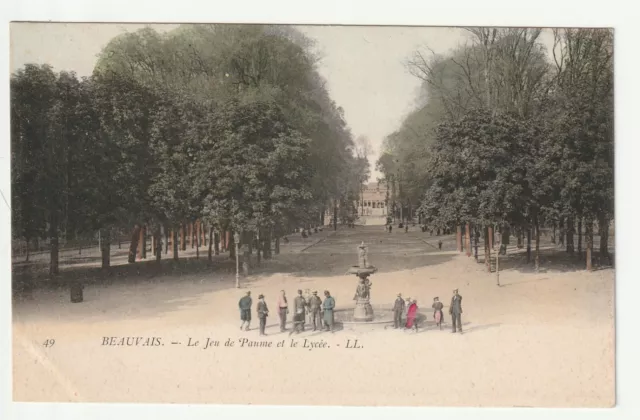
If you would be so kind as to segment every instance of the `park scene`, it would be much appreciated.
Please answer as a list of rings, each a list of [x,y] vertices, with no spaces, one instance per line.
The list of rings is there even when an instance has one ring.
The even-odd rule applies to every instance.
[[[190,24],[168,25],[16,23],[12,24],[11,147],[13,397],[15,401],[222,404],[452,406],[489,407],[610,407],[615,405],[613,32],[607,29],[551,28],[415,28]],[[52,54],[35,42],[66,40],[68,53]]]

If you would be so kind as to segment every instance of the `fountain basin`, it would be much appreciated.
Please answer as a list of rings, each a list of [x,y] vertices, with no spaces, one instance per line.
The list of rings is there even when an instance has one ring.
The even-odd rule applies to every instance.
[[[374,273],[378,270],[377,268],[372,266],[364,268],[362,267],[357,266],[353,266],[348,269],[347,274],[354,274],[359,276],[364,275],[370,275]]]
[[[393,311],[391,305],[372,305],[373,309],[373,318],[369,321],[363,321],[356,319],[353,308],[341,308],[334,310],[334,316],[335,322],[351,326],[381,325],[382,326],[386,324],[393,324]],[[426,324],[427,316],[422,313],[418,313],[416,318],[421,326]]]

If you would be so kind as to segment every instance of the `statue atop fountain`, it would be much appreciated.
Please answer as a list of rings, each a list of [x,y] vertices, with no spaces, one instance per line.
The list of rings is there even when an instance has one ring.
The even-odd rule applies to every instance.
[[[368,277],[377,271],[376,267],[369,265],[367,258],[368,250],[363,241],[358,247],[358,265],[350,268],[348,273],[356,275],[359,279],[359,281],[354,298],[356,302],[356,306],[354,310],[354,320],[359,321],[372,321],[374,317],[373,310],[370,301],[370,291],[372,284]]]

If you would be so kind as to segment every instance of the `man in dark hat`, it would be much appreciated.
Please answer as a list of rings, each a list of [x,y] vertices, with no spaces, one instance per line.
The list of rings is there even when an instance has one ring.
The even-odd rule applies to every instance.
[[[394,319],[394,328],[396,329],[402,327],[402,318],[404,314],[405,310],[405,302],[402,297],[400,293],[398,293],[397,297],[394,303],[393,309]]]
[[[259,318],[260,324],[260,335],[263,336],[265,335],[266,321],[268,314],[268,308],[266,303],[264,299],[264,295],[260,294],[259,297],[259,301],[257,305],[257,313]]]
[[[453,291],[454,294],[451,300],[449,309],[449,313],[452,318],[452,333],[456,333],[456,325],[458,332],[462,333],[461,315],[463,311],[461,306],[462,296],[458,292],[458,288]]]
[[[324,291],[325,298],[322,305],[323,311],[324,312],[323,316],[323,320],[325,325],[325,330],[333,332],[334,318],[335,299],[331,296],[329,290]]]
[[[241,323],[240,330],[242,330],[246,323],[245,331],[248,331],[250,327],[251,317],[251,309],[252,303],[251,292],[247,291],[246,295],[239,300],[239,307],[240,311]]]
[[[298,296],[294,300],[294,311],[295,309],[294,318],[294,331],[297,333],[304,331],[305,317],[305,312],[307,304],[306,300],[302,295],[302,290],[298,290]]]
[[[312,326],[314,331],[319,328],[322,328],[321,309],[322,301],[317,295],[317,291],[314,291],[312,295],[309,298],[307,304],[308,309]]]

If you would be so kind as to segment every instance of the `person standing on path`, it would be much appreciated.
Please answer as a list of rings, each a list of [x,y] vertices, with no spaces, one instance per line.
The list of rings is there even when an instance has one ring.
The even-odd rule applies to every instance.
[[[307,303],[310,316],[311,323],[313,327],[313,331],[316,331],[316,329],[321,329],[322,327],[321,309],[322,303],[321,299],[317,295],[317,291],[314,291],[311,297],[309,298]]]
[[[286,331],[286,322],[287,314],[289,313],[288,304],[287,298],[284,290],[281,290],[281,293],[278,299],[277,307],[280,320],[280,331],[282,332]]]
[[[406,323],[407,319],[410,306],[411,306],[412,301],[410,297],[407,297],[405,301],[404,310],[402,316],[403,314],[403,323],[407,324]]]
[[[334,313],[333,313],[335,306],[335,299],[331,296],[329,290],[324,291],[325,298],[322,305],[323,311],[323,318],[325,326],[325,330],[333,332],[334,322]]]
[[[259,297],[259,301],[257,305],[257,314],[259,318],[260,326],[260,335],[265,336],[266,321],[268,314],[268,308],[264,299],[264,295],[260,294]]]
[[[442,310],[443,308],[443,304],[439,301],[439,297],[434,297],[434,304],[433,302],[432,307],[434,310],[434,319],[437,327],[439,327],[442,331],[443,314]]]
[[[302,295],[302,290],[298,290],[298,296],[294,300],[294,311],[295,309],[294,318],[294,331],[297,333],[304,331],[305,317],[305,312],[307,304],[306,300]]]
[[[405,312],[405,302],[402,298],[401,294],[399,292],[394,303],[393,311],[394,317],[394,328],[397,329],[401,327],[402,323],[402,318]]]
[[[252,302],[251,293],[249,290],[244,297],[239,300],[239,306],[241,319],[241,323],[240,330],[242,330],[246,323],[245,331],[249,331],[250,327],[251,317],[251,310]]]
[[[406,329],[414,329],[417,333],[418,327],[417,320],[418,310],[417,301],[414,299],[409,306],[409,308],[407,314],[407,320],[405,326]]]
[[[451,300],[449,309],[449,313],[452,317],[452,333],[456,333],[456,325],[458,332],[462,333],[461,315],[463,311],[461,306],[462,296],[458,292],[458,288],[453,291],[454,294]]]

